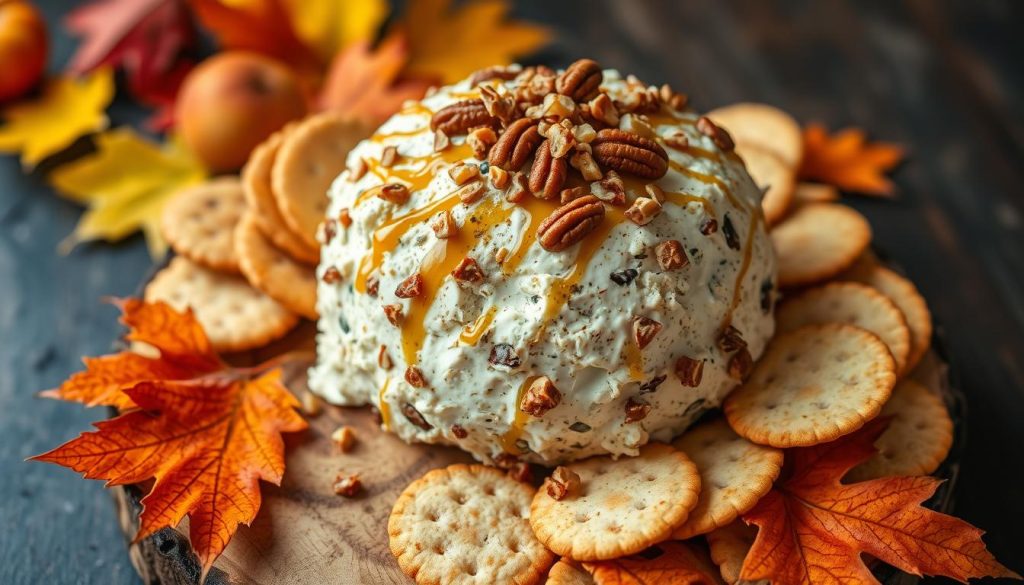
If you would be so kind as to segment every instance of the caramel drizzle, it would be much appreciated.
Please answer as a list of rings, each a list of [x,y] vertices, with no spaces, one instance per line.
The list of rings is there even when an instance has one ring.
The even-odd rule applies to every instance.
[[[498,307],[492,305],[479,316],[473,323],[466,326],[463,330],[459,337],[459,341],[464,344],[471,346],[475,346],[490,327],[496,315]]]
[[[413,158],[403,157],[400,164],[390,167],[385,167],[381,165],[379,160],[367,160],[367,171],[375,176],[383,183],[400,183],[404,185],[412,192],[427,188],[434,177],[442,168],[472,157],[472,150],[466,143],[458,145],[453,145],[441,152],[432,152],[428,155]],[[373,189],[367,189],[356,198],[354,206],[358,206],[377,194]]]
[[[390,421],[391,417],[390,412],[390,405],[385,400],[384,395],[390,383],[391,379],[390,377],[386,378],[379,391],[378,398],[379,410],[381,417],[382,428],[386,430],[390,429]]]
[[[732,298],[727,312],[719,329],[724,331],[732,322],[735,311],[739,304],[741,288],[751,263],[753,248],[753,241],[757,226],[762,220],[763,215],[758,210],[754,210],[750,215],[750,219],[745,241],[742,262],[734,284]]]
[[[670,160],[669,164],[674,169],[684,175],[706,184],[710,184],[718,187],[721,191],[732,204],[740,209],[749,209],[746,205],[737,199],[729,187],[726,182],[715,176],[695,171],[675,161]]]
[[[512,454],[518,454],[521,452],[515,444],[521,438],[527,422],[529,415],[520,408],[524,396],[531,383],[539,377],[531,376],[526,378],[517,391],[515,401],[513,405],[514,413],[513,421],[511,422],[508,430],[499,437],[499,442],[505,452]]]

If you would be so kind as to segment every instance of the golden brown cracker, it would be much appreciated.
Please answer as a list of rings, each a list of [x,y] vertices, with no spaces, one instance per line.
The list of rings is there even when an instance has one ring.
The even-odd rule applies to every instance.
[[[730,585],[767,585],[771,582],[766,580],[752,581],[740,580],[743,563],[756,538],[758,530],[756,526],[744,524],[741,520],[737,520],[727,526],[715,530],[707,535],[707,540],[713,562],[718,565],[723,580]]]
[[[579,563],[567,558],[562,558],[552,567],[548,575],[545,585],[596,585],[596,581]]]
[[[778,108],[766,104],[754,103],[738,103],[732,105],[721,107],[706,113],[712,120],[726,129],[737,144],[755,144],[773,151],[792,169],[798,168],[803,156],[803,136],[799,125],[792,116]]]
[[[272,245],[258,227],[253,215],[247,213],[238,225],[236,232],[236,246],[238,251],[240,267],[243,274],[255,288],[259,289],[291,311],[312,320],[317,318],[316,304],[317,286],[315,268],[311,266],[298,262]]]
[[[842,205],[829,203],[814,203],[797,207],[790,216],[773,227],[769,233],[777,255],[779,282],[781,287],[792,287],[808,285],[832,278],[851,266],[870,244],[872,234],[870,226],[863,216],[851,208]]]
[[[795,187],[793,199],[795,204],[802,204],[820,202],[834,202],[840,200],[840,194],[837,188],[828,184],[805,182],[800,182]]]
[[[743,159],[749,173],[757,186],[765,190],[761,203],[767,224],[772,225],[779,221],[785,216],[793,202],[795,183],[795,172],[793,168],[787,165],[780,156],[773,151],[758,144],[737,144],[736,151]]]
[[[239,269],[233,241],[233,231],[246,208],[245,198],[239,181],[233,177],[223,177],[189,187],[176,194],[162,210],[160,227],[162,235],[176,253],[210,269],[224,272],[237,273]]]

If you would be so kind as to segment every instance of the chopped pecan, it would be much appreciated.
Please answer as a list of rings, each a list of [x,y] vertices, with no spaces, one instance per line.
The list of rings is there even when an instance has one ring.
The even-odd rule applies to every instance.
[[[625,212],[625,216],[637,225],[646,225],[652,221],[662,210],[662,205],[652,198],[644,197],[637,197],[629,208]]]
[[[580,186],[564,189],[560,193],[560,204],[564,205],[580,197],[584,196],[586,192],[584,188]]]
[[[470,257],[464,257],[452,272],[452,276],[458,281],[472,283],[478,283],[483,281],[485,276],[476,261]]]
[[[503,66],[492,66],[475,71],[470,76],[470,86],[474,87],[483,82],[494,79],[509,80],[513,79],[520,73],[516,71]]]
[[[581,480],[580,476],[566,467],[560,466],[554,470],[551,476],[546,479],[545,484],[545,488],[549,496],[554,499],[559,501],[576,494],[581,490]]]
[[[447,239],[454,236],[457,231],[457,227],[453,218],[449,210],[442,210],[436,214],[429,220],[429,224],[438,239]]]
[[[388,168],[394,165],[398,158],[398,154],[397,147],[393,145],[386,146],[382,153],[380,162],[381,166]]]
[[[342,280],[342,275],[340,271],[334,266],[329,266],[324,272],[322,276],[322,281],[327,284],[333,284],[338,282]]]
[[[666,197],[664,190],[656,184],[652,183],[645,185],[645,191],[649,197],[661,204],[665,203]]]
[[[551,126],[546,135],[548,139],[549,149],[553,157],[558,158],[562,158],[569,154],[575,147],[576,141],[569,121]]]
[[[626,132],[635,134],[653,141],[658,137],[649,123],[648,118],[640,114],[630,113],[622,116],[619,126],[619,129]]]
[[[378,352],[378,365],[381,369],[386,370],[390,370],[393,365],[392,361],[385,345],[381,345]]]
[[[628,268],[612,272],[610,275],[612,281],[621,286],[625,286],[629,284],[638,276],[639,272],[636,269]]]
[[[509,172],[497,166],[489,167],[488,175],[492,186],[496,189],[504,190],[511,183],[511,176]]]
[[[480,175],[480,170],[478,166],[474,164],[468,164],[460,162],[448,168],[448,175],[457,185],[461,186],[472,180],[477,179]]]
[[[535,417],[541,417],[548,411],[557,406],[560,402],[562,397],[559,391],[548,377],[543,376],[536,379],[531,383],[523,397],[520,406],[520,410]]]
[[[619,114],[614,104],[607,94],[602,93],[589,102],[589,110],[592,118],[597,121],[608,127],[617,127],[619,123]]]
[[[356,159],[348,169],[350,173],[350,177],[352,181],[357,181],[363,177],[368,170],[368,165],[362,157]]]
[[[372,297],[377,297],[379,290],[379,277],[375,274],[368,276],[365,286],[367,294]]]
[[[462,426],[458,424],[453,424],[450,428],[451,432],[455,437],[459,439],[465,439],[468,435],[468,431]]]
[[[337,226],[338,222],[336,220],[328,218],[318,226],[318,240],[325,244],[329,244],[337,234]]]
[[[720,149],[724,151],[730,151],[734,149],[735,145],[733,140],[729,133],[723,128],[714,123],[711,119],[705,116],[701,116],[696,123],[696,127],[698,131],[712,139],[712,142]]]
[[[639,349],[644,349],[663,328],[661,323],[646,317],[635,317],[632,324],[634,341]]]
[[[677,111],[683,110],[686,106],[688,102],[688,95],[676,92],[667,84],[663,84],[659,90],[659,97],[664,104]]]
[[[465,134],[472,128],[482,126],[490,126],[496,123],[497,119],[488,112],[482,100],[478,99],[460,101],[440,109],[432,116],[430,124],[431,130],[440,130],[449,136]]]
[[[570,158],[570,162],[571,166],[579,171],[585,180],[590,181],[596,181],[602,179],[602,171],[593,158],[591,154],[585,151],[576,151]]]
[[[722,227],[722,231],[727,243],[728,247],[734,250],[739,250],[741,247],[740,239],[728,215],[725,215]]]
[[[683,386],[692,387],[697,387],[701,383],[704,364],[704,360],[697,360],[684,355],[679,357],[675,364],[675,372],[680,381]]]
[[[742,336],[741,332],[730,324],[719,336],[716,342],[719,349],[724,353],[731,353],[748,346]]]
[[[518,355],[514,346],[506,343],[493,344],[489,357],[489,363],[493,365],[500,365],[512,368],[518,368],[521,364],[521,359]]]
[[[473,151],[476,158],[481,160],[485,159],[489,150],[497,141],[497,135],[493,129],[489,127],[483,127],[472,130],[467,137],[467,143]]]
[[[540,135],[536,123],[526,118],[520,118],[509,125],[491,150],[488,159],[490,165],[510,171],[515,171],[520,169],[534,152],[543,138]]]
[[[550,140],[545,140],[536,151],[535,159],[531,168],[528,182],[530,190],[540,198],[549,200],[557,197],[567,177],[568,171],[568,164],[564,158],[555,158],[550,151]]]
[[[507,201],[517,204],[522,202],[527,196],[529,192],[528,183],[526,176],[519,172],[511,173],[511,185],[506,193],[505,197]]]
[[[415,366],[408,366],[405,372],[404,377],[407,383],[408,383],[415,388],[425,388],[429,385],[421,370]]]
[[[403,311],[402,304],[388,304],[383,306],[383,310],[388,321],[395,326],[399,326],[403,318]]]
[[[713,218],[705,217],[702,221],[700,227],[700,232],[704,235],[710,235],[718,231],[718,222]]]
[[[556,252],[563,250],[581,241],[603,221],[605,214],[604,204],[598,199],[591,195],[586,195],[558,208],[542,221],[537,230],[537,238],[543,248],[549,251]]]
[[[592,184],[592,193],[601,200],[615,206],[622,206],[626,201],[626,194],[624,182],[618,173],[613,170],[609,170],[603,179]]]
[[[425,284],[421,274],[415,273],[401,282],[396,289],[395,295],[400,298],[415,298],[422,294]]]
[[[682,244],[677,240],[667,240],[658,244],[655,248],[655,253],[659,266],[666,271],[681,269],[689,264],[689,259]]]
[[[480,88],[481,98],[488,113],[502,121],[504,123],[508,123],[512,118],[515,112],[515,101],[512,95],[501,95],[494,87],[488,86],[484,86]]]
[[[580,59],[569,65],[563,73],[556,78],[555,85],[556,91],[560,94],[568,96],[577,101],[586,101],[597,95],[603,76],[600,64],[590,59]]]
[[[685,150],[689,145],[688,139],[687,135],[680,131],[677,131],[664,137],[665,144],[672,148],[679,150]]]
[[[411,404],[405,401],[401,406],[401,412],[409,422],[421,429],[427,431],[432,430],[433,426],[429,424],[420,412]]]
[[[595,159],[603,167],[649,179],[657,179],[666,174],[668,167],[668,156],[662,147],[652,140],[636,134],[617,129],[605,129],[598,132],[595,140],[591,143]]]
[[[524,483],[533,483],[533,472],[528,462],[522,461],[518,461],[507,468],[507,475],[516,481]],[[524,451],[528,450],[528,445],[523,450]]]
[[[342,227],[346,228],[351,227],[352,221],[349,208],[344,208],[339,211],[338,217],[338,221],[342,226]]]
[[[339,473],[334,480],[333,487],[335,494],[347,497],[353,497],[362,491],[362,484],[358,474],[346,475]]]
[[[336,445],[341,452],[345,453],[350,452],[356,441],[356,436],[354,431],[351,427],[344,425],[339,427],[332,433],[331,438],[332,442]]]
[[[743,347],[734,354],[731,358],[728,365],[728,372],[729,376],[741,382],[745,382],[751,371],[753,366],[752,356],[747,348]]]
[[[483,181],[476,180],[463,186],[455,192],[457,196],[458,196],[462,203],[469,204],[476,202],[482,196],[486,189],[486,186]]]
[[[447,149],[451,143],[449,136],[441,129],[435,130],[433,148],[434,152],[441,152]]]
[[[577,105],[575,101],[570,97],[554,93],[545,96],[543,103],[540,107],[528,109],[528,116],[536,118],[542,118],[551,123],[557,123],[571,117],[576,113]]]
[[[630,397],[625,404],[625,422],[630,423],[637,422],[644,419],[650,413],[652,406],[648,403],[635,397]]]
[[[406,203],[410,197],[410,191],[405,185],[397,183],[389,183],[380,186],[377,193],[377,197],[383,200],[391,202],[400,205]]]

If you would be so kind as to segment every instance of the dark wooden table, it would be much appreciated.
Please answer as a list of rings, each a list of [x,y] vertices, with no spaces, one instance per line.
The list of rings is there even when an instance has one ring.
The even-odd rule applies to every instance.
[[[1024,54],[1024,4],[1014,0],[867,2],[839,1],[572,1],[533,0],[517,4],[516,15],[551,24],[558,40],[535,60],[561,65],[583,55],[657,83],[666,82],[687,93],[700,110],[739,100],[765,101],[781,106],[804,120],[820,120],[833,127],[854,124],[870,129],[876,137],[907,144],[912,156],[895,176],[900,192],[897,201],[852,200],[873,222],[877,244],[893,256],[925,293],[942,328],[969,407],[969,439],[956,496],[956,514],[989,531],[986,540],[996,555],[1013,569],[1024,573],[1024,288],[1024,76],[1019,56]],[[103,295],[131,295],[152,264],[140,237],[118,246],[88,244],[63,257],[55,250],[80,215],[77,207],[56,197],[39,176],[23,176],[15,159],[5,156],[0,165],[0,584],[97,583],[116,585],[138,582],[121,541],[111,502],[99,482],[84,482],[66,470],[22,460],[74,436],[105,413],[33,398],[35,391],[54,386],[80,367],[79,356],[105,353],[117,332],[116,310],[99,302]],[[74,43],[57,26],[66,1],[40,1],[54,32],[53,69],[66,62]],[[121,100],[110,111],[116,125],[139,122],[142,110]]]

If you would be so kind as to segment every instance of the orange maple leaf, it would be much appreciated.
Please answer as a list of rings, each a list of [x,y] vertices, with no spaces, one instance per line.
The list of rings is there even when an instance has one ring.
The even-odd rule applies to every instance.
[[[811,124],[804,129],[804,154],[799,173],[801,179],[825,182],[844,190],[879,196],[892,196],[894,184],[883,174],[895,167],[904,157],[904,149],[894,143],[868,143],[864,131],[857,128],[849,128],[839,131],[830,137],[823,125]]]
[[[154,478],[152,489],[143,499],[137,541],[165,527],[176,527],[187,514],[190,519],[190,540],[206,573],[242,523],[250,524],[260,508],[259,479],[280,485],[284,470],[284,444],[280,433],[304,430],[307,424],[295,410],[300,404],[281,383],[279,370],[262,368],[234,369],[224,365],[210,347],[209,341],[191,313],[178,313],[161,303],[149,304],[133,300],[121,302],[125,322],[133,328],[127,339],[151,344],[180,371],[206,372],[187,379],[160,379],[162,361],[146,380],[137,381],[123,391],[137,408],[116,418],[96,423],[97,431],[84,433],[74,440],[32,459],[59,464],[84,474],[89,479],[106,479],[109,485],[135,484]],[[117,402],[102,383],[88,386],[106,402]],[[96,399],[82,389],[72,397],[88,402]]]
[[[376,49],[372,49],[368,41],[356,41],[335,57],[322,88],[319,98],[320,109],[331,110],[355,117],[376,125],[400,109],[405,100],[422,98],[432,82],[422,79],[397,79],[408,59],[408,45],[404,32],[394,32],[382,41]]]
[[[965,582],[972,577],[1021,577],[996,561],[981,540],[983,532],[962,520],[921,507],[942,481],[931,477],[891,477],[845,485],[839,481],[848,470],[875,454],[874,442],[888,426],[888,419],[875,419],[858,431],[827,444],[787,450],[787,475],[742,519],[759,527],[758,535],[743,564],[740,579],[749,580],[768,579],[775,585],[878,583],[861,558],[864,552],[913,575],[941,575]]]
[[[598,585],[714,585],[720,582],[717,576],[717,571],[706,559],[702,559],[684,542],[664,542],[649,548],[635,555],[606,561],[582,563]]]

